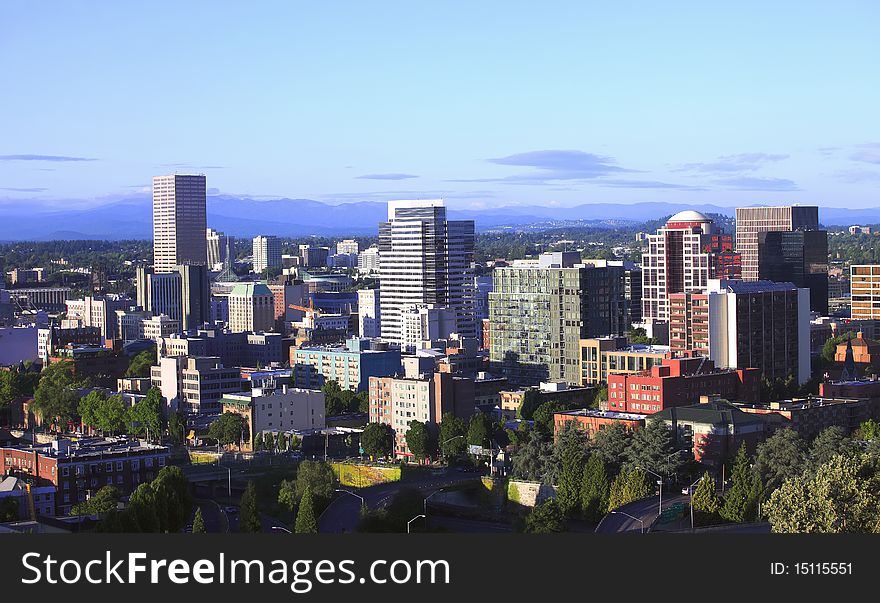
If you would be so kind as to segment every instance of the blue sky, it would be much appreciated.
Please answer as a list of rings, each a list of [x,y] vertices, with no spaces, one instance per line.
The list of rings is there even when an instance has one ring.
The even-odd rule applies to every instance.
[[[95,204],[142,192],[153,174],[205,171],[211,189],[238,196],[309,198],[331,203],[440,195],[458,207],[605,202],[673,201],[728,205],[789,202],[852,207],[880,206],[880,83],[878,77],[880,2],[787,2],[493,2],[268,2],[68,2],[5,0],[0,9],[0,198]]]

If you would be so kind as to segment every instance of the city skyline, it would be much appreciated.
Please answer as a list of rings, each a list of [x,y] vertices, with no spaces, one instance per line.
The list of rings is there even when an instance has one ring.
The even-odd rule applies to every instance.
[[[98,19],[59,3],[48,12],[23,4],[0,8],[0,65],[12,92],[0,99],[0,112],[9,118],[0,148],[0,202],[89,207],[147,192],[150,174],[175,172],[206,172],[212,183],[209,193],[262,198],[310,198],[326,203],[443,197],[453,210],[505,206],[658,201],[732,206],[806,204],[854,208],[878,206],[873,189],[880,180],[880,131],[872,115],[880,95],[870,78],[876,4],[847,1],[845,9],[780,3],[770,7],[747,2],[731,8],[641,3],[633,11],[560,1],[552,11],[490,3],[422,8],[391,2],[386,12],[347,2],[343,20],[335,8],[268,3],[259,13],[233,3],[174,6],[175,22],[168,22],[160,1],[153,11],[133,13],[131,7],[106,5]],[[153,45],[154,31],[164,31],[162,46]],[[162,95],[164,89],[186,90],[185,95]]]

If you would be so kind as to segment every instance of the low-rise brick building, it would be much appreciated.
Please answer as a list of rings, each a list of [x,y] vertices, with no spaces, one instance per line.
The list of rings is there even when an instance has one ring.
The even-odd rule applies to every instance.
[[[609,425],[617,423],[622,424],[629,430],[633,430],[643,427],[648,416],[644,414],[617,412],[594,409],[576,409],[578,410],[565,411],[554,414],[554,436],[568,423],[573,422],[591,438],[599,431]]]
[[[713,395],[728,399],[747,402],[758,402],[760,395],[760,370],[751,368],[741,369],[718,369],[712,360],[700,356],[671,354],[659,365],[655,365],[648,371],[632,374],[609,374],[608,379],[608,410],[651,414],[673,407],[687,406],[699,402],[701,396]]]
[[[55,503],[57,516],[68,514],[72,506],[85,500],[106,485],[114,485],[123,496],[131,494],[140,483],[152,481],[161,469],[167,464],[170,453],[168,447],[148,444],[139,441],[120,438],[81,438],[76,441],[61,439],[48,444],[17,446],[0,448],[0,475],[22,475],[34,480],[37,485],[54,485],[56,489]]]

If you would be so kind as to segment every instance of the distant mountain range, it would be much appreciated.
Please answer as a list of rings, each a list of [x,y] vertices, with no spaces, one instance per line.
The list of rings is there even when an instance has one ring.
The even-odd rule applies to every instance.
[[[377,233],[377,224],[387,218],[387,203],[374,201],[333,205],[305,199],[256,200],[244,197],[216,195],[208,197],[208,226],[239,237],[252,237],[258,234],[272,234],[291,237],[306,236],[371,235]],[[62,210],[35,200],[15,201],[0,201],[0,240],[105,239],[150,239],[152,235],[151,198],[147,195],[139,195],[88,209],[73,208]],[[477,210],[450,210],[450,219],[473,219],[479,231],[561,221],[577,221],[610,227],[626,222],[635,224],[664,217],[685,209],[733,216],[734,208],[706,204],[696,205],[656,202],[633,204],[592,203],[569,207],[537,206],[510,206]],[[880,223],[880,208],[855,209],[837,208],[820,208],[820,221],[827,226]]]

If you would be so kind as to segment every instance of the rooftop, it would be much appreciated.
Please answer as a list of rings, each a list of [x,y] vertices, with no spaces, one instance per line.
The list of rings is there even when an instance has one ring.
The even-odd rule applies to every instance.
[[[687,222],[712,222],[712,219],[697,211],[691,210],[685,210],[675,214],[668,219],[666,223]]]
[[[167,452],[168,448],[164,446],[149,444],[136,439],[91,437],[62,439],[46,444],[35,444],[13,446],[8,448],[38,453],[44,456],[59,458],[77,458],[100,457],[106,454],[111,454],[152,451],[157,452],[163,451]]]
[[[242,297],[246,296],[265,295],[272,295],[271,291],[265,283],[248,283],[242,282],[237,284],[231,289],[230,296]]]
[[[631,413],[593,409],[578,409],[574,410],[564,411],[555,414],[570,416],[580,416],[611,419],[616,420],[622,420],[637,421],[644,420],[649,416],[645,414]]]

